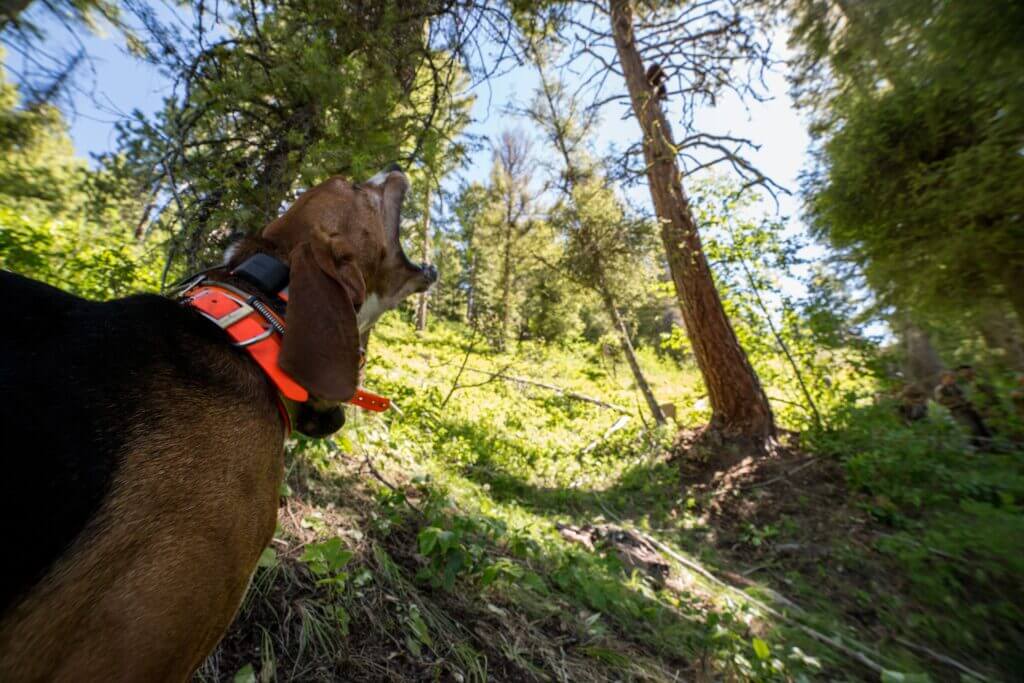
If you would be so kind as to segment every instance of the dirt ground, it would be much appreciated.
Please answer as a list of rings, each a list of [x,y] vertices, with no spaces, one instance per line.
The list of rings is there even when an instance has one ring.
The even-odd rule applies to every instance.
[[[766,457],[744,458],[728,468],[710,475],[700,462],[686,456],[701,434],[697,430],[681,433],[673,449],[673,459],[680,467],[685,489],[699,502],[703,522],[711,532],[707,536],[721,560],[720,577],[737,588],[759,587],[776,605],[809,614],[829,615],[834,623],[855,628],[855,636],[862,643],[908,648],[902,620],[884,612],[891,604],[891,596],[901,596],[906,613],[926,611],[906,598],[908,591],[903,574],[892,558],[879,551],[876,544],[892,532],[868,512],[868,496],[848,488],[840,462],[801,451],[797,433],[783,433],[778,447]],[[960,680],[959,672],[916,644],[914,655],[929,665],[936,680]]]

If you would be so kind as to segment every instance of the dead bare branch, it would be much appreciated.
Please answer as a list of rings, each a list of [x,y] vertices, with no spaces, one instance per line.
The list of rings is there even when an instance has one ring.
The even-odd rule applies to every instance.
[[[468,367],[465,370],[490,376],[494,380],[500,380],[525,385],[537,387],[552,391],[571,399],[589,403],[604,408],[616,411],[631,416],[632,411],[617,405],[554,385],[519,376],[507,375],[503,371],[495,372]]]

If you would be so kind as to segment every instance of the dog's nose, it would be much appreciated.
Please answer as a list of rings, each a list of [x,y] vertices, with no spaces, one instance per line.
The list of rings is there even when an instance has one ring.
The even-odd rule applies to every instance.
[[[438,280],[439,274],[437,268],[431,264],[426,264],[421,267],[423,275],[429,284],[434,284]]]
[[[334,406],[327,410],[316,410],[308,404],[300,404],[296,414],[295,429],[304,435],[316,438],[320,438],[328,436],[339,430],[345,423],[345,412],[340,406]]]

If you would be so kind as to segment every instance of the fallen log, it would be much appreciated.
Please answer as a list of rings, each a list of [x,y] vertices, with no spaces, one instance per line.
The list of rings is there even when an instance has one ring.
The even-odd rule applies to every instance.
[[[847,638],[845,643],[841,641],[839,636],[830,636],[809,626],[801,621],[772,607],[742,590],[720,579],[697,562],[678,553],[664,543],[638,529],[630,528],[631,532],[657,549],[666,556],[714,584],[733,593],[764,613],[797,628],[812,638],[831,647],[858,662],[864,667],[881,676],[887,671],[882,664],[867,656],[866,652],[867,648],[860,643]],[[991,681],[988,677],[952,658],[896,636],[895,641],[907,647],[918,651],[933,659],[981,681]],[[796,613],[803,614],[803,610],[790,600],[783,600]],[[621,522],[615,515],[602,506],[611,518]]]
[[[621,406],[611,403],[557,386],[518,376],[510,375],[500,372],[496,373],[469,367],[464,370],[489,376],[494,379],[541,388],[558,393],[572,399],[588,403],[619,412],[626,415],[632,415],[631,411]]]

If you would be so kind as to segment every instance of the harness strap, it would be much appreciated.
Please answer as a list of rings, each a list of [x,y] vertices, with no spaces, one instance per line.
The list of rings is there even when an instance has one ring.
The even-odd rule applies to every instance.
[[[272,307],[258,298],[228,285],[207,280],[203,278],[186,285],[180,300],[223,329],[236,347],[243,348],[253,359],[277,389],[277,405],[288,434],[292,431],[290,417],[281,397],[301,404],[309,400],[309,393],[278,365],[285,328],[284,320]],[[366,410],[381,412],[390,408],[390,399],[358,388],[349,403]],[[286,289],[277,295],[282,301],[287,302],[288,297]]]
[[[263,370],[285,398],[301,403],[309,400],[308,392],[278,366],[277,361],[281,345],[281,335],[279,330],[284,331],[284,323],[268,306],[257,302],[251,297],[247,300],[240,298],[238,293],[220,285],[202,283],[185,293],[186,302],[225,331],[236,346],[244,348]]]
[[[284,327],[268,307],[261,305],[259,309],[253,306],[254,300],[245,301],[235,292],[219,286],[200,283],[185,292],[182,301],[216,324],[227,333],[235,346],[244,348],[275,386],[275,403],[283,423],[286,435],[292,432],[291,419],[282,397],[301,403],[309,399],[308,392],[278,366],[277,361],[280,349],[279,335],[275,335],[278,326]]]

